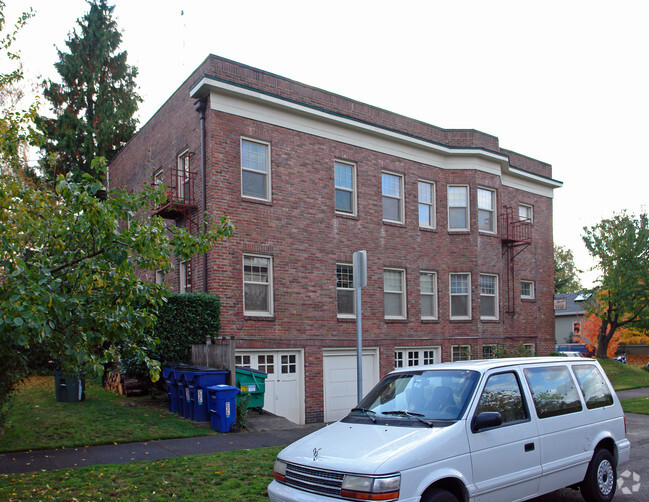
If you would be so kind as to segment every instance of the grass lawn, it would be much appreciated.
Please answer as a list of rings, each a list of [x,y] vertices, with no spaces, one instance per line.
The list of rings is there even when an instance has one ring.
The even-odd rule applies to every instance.
[[[128,398],[114,394],[89,381],[86,384],[86,400],[76,403],[56,402],[53,377],[35,376],[21,384],[17,392],[5,426],[5,435],[0,436],[0,452],[4,452],[130,442],[169,438],[188,437],[215,434],[209,427],[209,423],[198,425],[167,411],[164,404],[147,397],[139,398]]]
[[[640,397],[632,398],[621,400],[621,403],[624,411],[628,413],[632,413],[649,414],[649,397],[644,396]]]
[[[613,386],[616,391],[642,387],[649,387],[649,372],[645,371],[644,369],[610,359],[597,359],[605,371]]]
[[[272,480],[272,469],[275,458],[281,447],[268,448],[182,457],[160,460],[49,471],[17,475],[0,475],[0,500],[11,501],[34,500],[91,500],[150,501],[170,499],[200,501],[268,501],[267,486]]]

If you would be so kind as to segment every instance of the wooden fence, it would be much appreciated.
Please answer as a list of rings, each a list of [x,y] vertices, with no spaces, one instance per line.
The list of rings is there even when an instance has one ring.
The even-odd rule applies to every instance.
[[[230,371],[230,385],[235,385],[235,341],[234,337],[228,338],[218,338],[212,343],[208,340],[207,344],[193,344],[191,347],[191,364],[221,369],[226,369]]]

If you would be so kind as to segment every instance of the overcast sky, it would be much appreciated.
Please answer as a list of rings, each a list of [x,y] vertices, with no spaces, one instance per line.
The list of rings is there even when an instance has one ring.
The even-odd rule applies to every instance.
[[[114,0],[116,19],[123,35],[122,49],[128,51],[129,63],[139,68],[140,124],[144,124],[210,52],[445,128],[473,128],[499,137],[500,146],[552,164],[554,178],[564,183],[554,198],[554,242],[574,250],[578,268],[587,269],[592,263],[581,239],[582,229],[624,209],[634,213],[649,210],[649,160],[642,152],[649,141],[649,27],[649,1],[609,1],[589,0],[503,1],[497,0],[359,1]],[[20,11],[31,5],[37,13],[17,40],[29,78],[56,77],[53,65],[57,60],[56,47],[66,50],[65,39],[88,8],[84,0],[6,0],[5,18],[12,23]],[[588,286],[597,276],[585,273],[582,278]]]

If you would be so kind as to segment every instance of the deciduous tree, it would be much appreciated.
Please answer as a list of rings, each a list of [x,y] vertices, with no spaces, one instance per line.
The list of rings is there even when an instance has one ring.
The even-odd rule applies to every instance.
[[[597,357],[607,357],[608,347],[619,329],[643,330],[649,327],[649,222],[646,212],[636,216],[621,212],[589,228],[585,226],[583,239],[589,252],[597,262],[595,267],[600,273],[595,295],[596,301],[589,304],[587,311],[599,318],[599,329],[597,337]]]
[[[554,251],[555,279],[555,293],[569,293],[578,291],[582,289],[579,277],[580,270],[575,265],[573,252],[569,248],[554,244]]]

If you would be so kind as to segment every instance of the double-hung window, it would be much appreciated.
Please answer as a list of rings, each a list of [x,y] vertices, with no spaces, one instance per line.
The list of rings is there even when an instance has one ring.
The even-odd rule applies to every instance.
[[[270,200],[270,164],[269,145],[265,143],[243,139],[241,141],[241,176],[242,196],[263,200]]]
[[[384,269],[384,315],[386,319],[406,319],[405,270],[397,269]]]
[[[449,185],[447,188],[448,212],[448,229],[454,231],[469,230],[468,186],[464,185]]]
[[[435,272],[423,271],[420,274],[420,290],[421,312],[421,319],[438,319],[437,308],[437,275]]]
[[[403,177],[395,174],[382,172],[382,196],[383,220],[392,222],[403,223]]]
[[[176,186],[177,196],[180,201],[187,202],[191,200],[190,169],[190,154],[188,150],[185,150],[177,156]]]
[[[430,182],[423,181],[419,181],[418,184],[419,210],[419,228],[428,228],[433,229],[436,225],[435,202],[435,184]]]
[[[471,359],[471,345],[452,345],[451,352],[451,362],[460,361],[466,361]]]
[[[338,317],[355,317],[355,295],[354,282],[353,265],[340,263],[336,265],[337,293],[337,313]]]
[[[535,298],[534,285],[534,281],[530,281],[523,280],[521,283],[521,299],[531,300]]]
[[[496,217],[495,213],[496,201],[495,203],[496,195],[494,190],[478,188],[477,192],[478,204],[478,227],[480,232],[496,233]]]
[[[180,293],[190,293],[192,290],[192,284],[191,263],[189,260],[180,262],[179,273],[179,289]]]
[[[244,255],[243,260],[244,272],[243,276],[244,286],[244,314],[251,315],[268,316],[273,314],[272,283],[272,259],[269,257],[253,255]]]
[[[356,194],[355,171],[355,165],[337,161],[334,163],[335,191],[335,208],[336,212],[353,215],[356,215]]]
[[[466,320],[471,318],[470,277],[470,273],[450,273],[450,318],[453,320]]]
[[[523,204],[519,204],[519,219],[522,221],[528,221],[530,224],[533,223],[533,207],[529,205]]]
[[[481,319],[498,319],[498,277],[494,275],[480,274],[480,301]]]

